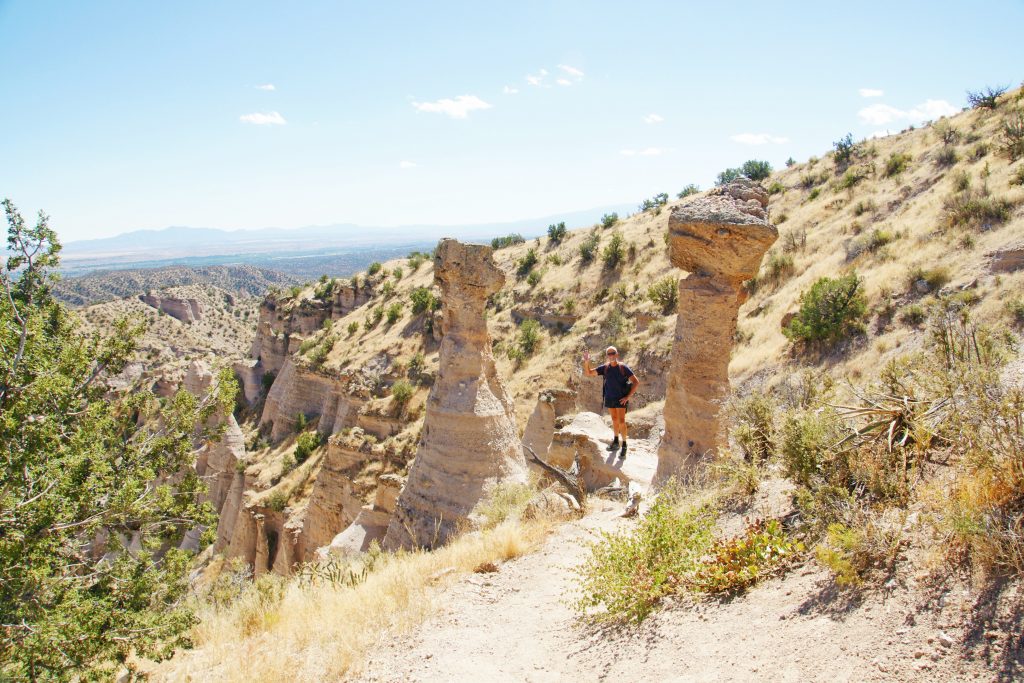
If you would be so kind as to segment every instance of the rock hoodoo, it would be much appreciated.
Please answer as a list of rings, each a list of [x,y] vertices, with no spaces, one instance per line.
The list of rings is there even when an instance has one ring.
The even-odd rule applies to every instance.
[[[766,219],[767,194],[759,184],[740,179],[705,196],[675,208],[669,218],[671,263],[690,274],[679,281],[678,315],[664,411],[665,431],[658,454],[657,481],[664,482],[672,475],[688,469],[717,446],[720,403],[729,390],[728,368],[739,308],[747,296],[742,283],[756,276],[765,252],[777,240],[778,232]]]
[[[200,320],[203,316],[202,306],[198,300],[193,298],[185,299],[173,297],[164,297],[148,294],[139,296],[140,301],[162,312],[183,322],[190,323]]]
[[[459,527],[491,482],[508,479],[525,481],[527,470],[516,428],[513,405],[497,375],[484,314],[486,298],[501,288],[505,276],[492,260],[489,246],[463,244],[451,239],[443,239],[436,248],[434,278],[442,290],[445,335],[440,348],[439,373],[428,398],[421,440],[406,485],[398,500],[385,539],[385,547],[433,547],[444,543]]]

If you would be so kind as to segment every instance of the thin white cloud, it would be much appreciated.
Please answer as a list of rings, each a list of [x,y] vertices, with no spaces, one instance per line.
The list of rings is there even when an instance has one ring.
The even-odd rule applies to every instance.
[[[399,161],[399,169],[409,169],[414,168],[418,165],[414,162],[406,160]]]
[[[655,113],[650,114],[643,117],[644,123],[649,124],[655,124],[660,123],[664,121],[663,117]]]
[[[265,84],[257,85],[256,84],[255,88],[260,90],[267,91],[275,91],[276,89],[275,85],[270,83]]]
[[[730,139],[737,143],[749,145],[782,144],[789,142],[788,138],[782,136],[778,136],[765,133],[740,133],[742,134],[733,135]]]
[[[535,87],[548,87],[545,80],[549,73],[546,69],[542,68],[535,74],[529,74],[524,78],[528,84]]]
[[[930,99],[908,110],[903,110],[881,103],[865,107],[859,111],[858,115],[863,122],[870,125],[880,126],[902,120],[913,123],[934,119],[955,114],[960,110],[945,100],[934,100]]]
[[[556,81],[557,84],[561,86],[571,86],[573,82],[569,80],[564,78],[558,78]]]
[[[880,89],[866,88],[860,88],[858,91],[860,96],[866,98],[880,97],[884,95],[884,91]]]
[[[624,156],[659,156],[663,154],[665,150],[663,148],[651,147],[640,149],[641,150],[629,149],[624,149],[619,152]]]
[[[503,89],[503,93],[507,95],[518,94],[520,91],[516,88],[508,85],[505,85]]]
[[[466,119],[469,113],[473,111],[488,109],[494,106],[473,95],[461,95],[454,98],[445,98],[432,102],[412,102],[413,107],[419,111],[433,113],[441,113],[457,119]]]
[[[561,64],[557,66],[565,73],[573,78],[578,81],[583,79],[584,75],[584,71],[569,65]]]
[[[239,117],[241,122],[257,125],[286,125],[287,122],[281,114],[275,111],[270,112],[258,112],[243,115]]]

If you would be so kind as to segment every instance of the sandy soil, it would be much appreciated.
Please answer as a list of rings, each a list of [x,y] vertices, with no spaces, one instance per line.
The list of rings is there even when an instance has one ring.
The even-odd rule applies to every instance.
[[[838,592],[828,574],[811,562],[729,601],[678,599],[637,627],[602,630],[580,623],[568,605],[574,587],[574,568],[586,559],[588,543],[598,539],[600,533],[635,523],[621,518],[622,504],[597,500],[588,517],[558,528],[540,552],[505,563],[497,573],[471,575],[437,595],[438,612],[410,635],[386,641],[376,648],[358,680],[363,682],[456,681],[904,681],[1021,680],[1020,633],[1006,621],[1006,609],[993,604],[987,619],[974,592],[948,589],[928,604],[923,590],[916,589],[912,578],[895,578],[885,591],[854,597]]]

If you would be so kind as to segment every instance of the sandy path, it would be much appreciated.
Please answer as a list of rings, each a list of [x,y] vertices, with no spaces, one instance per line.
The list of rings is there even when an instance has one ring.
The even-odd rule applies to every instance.
[[[586,559],[588,542],[598,538],[599,532],[635,523],[619,517],[623,504],[594,500],[594,509],[586,518],[560,526],[538,552],[503,564],[498,573],[469,575],[441,591],[435,600],[440,609],[411,635],[386,641],[372,654],[359,680],[367,682],[500,681],[918,681],[999,680],[997,668],[987,668],[983,657],[971,661],[962,644],[965,630],[962,616],[971,606],[948,603],[943,611],[923,611],[908,598],[913,592],[899,587],[891,597],[873,594],[857,605],[836,593],[827,575],[810,563],[728,602],[674,603],[635,628],[601,631],[579,624],[566,603],[574,582],[573,568]]]

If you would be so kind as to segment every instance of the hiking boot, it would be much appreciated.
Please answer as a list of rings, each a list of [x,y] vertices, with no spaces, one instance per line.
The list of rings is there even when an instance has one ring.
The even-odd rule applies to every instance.
[[[622,441],[621,448],[619,455],[619,459],[622,460],[626,458],[627,452],[627,446],[626,441]]]
[[[607,448],[608,451],[613,452],[619,448],[619,440],[617,435]]]

